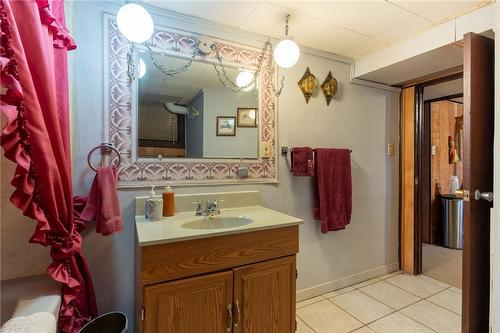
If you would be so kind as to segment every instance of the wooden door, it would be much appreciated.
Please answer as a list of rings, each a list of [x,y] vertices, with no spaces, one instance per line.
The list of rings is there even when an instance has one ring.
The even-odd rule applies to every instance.
[[[474,194],[476,190],[483,192],[493,192],[493,149],[494,113],[493,109],[494,89],[494,40],[468,32],[464,37],[464,190],[469,191],[469,198],[464,201],[463,222],[463,235],[464,239],[463,256],[463,287],[462,332],[471,333],[488,333],[489,320],[490,254],[490,211],[492,203],[482,199],[476,200]]]
[[[234,315],[233,333],[295,333],[295,289],[296,269],[295,256],[286,257],[255,264],[234,269],[234,298],[233,303]]]
[[[144,287],[144,310],[143,333],[225,333],[231,330],[232,312],[233,273],[229,271],[190,278]]]

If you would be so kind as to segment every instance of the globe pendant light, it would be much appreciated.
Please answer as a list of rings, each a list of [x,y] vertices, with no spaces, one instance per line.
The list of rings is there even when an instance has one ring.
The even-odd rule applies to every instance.
[[[243,70],[237,75],[236,80],[236,85],[244,91],[249,91],[253,89],[255,85],[253,82],[254,78],[254,73],[244,70]]]
[[[152,17],[145,8],[138,4],[134,3],[127,3],[118,10],[117,17],[117,24],[120,31],[129,41],[136,43],[143,43],[151,38],[154,30],[154,25]]]
[[[289,68],[296,64],[300,56],[300,50],[298,45],[294,41],[293,37],[288,36],[288,32],[289,28],[288,23],[289,23],[290,15],[287,15],[286,18],[285,35],[280,41],[277,45],[274,51],[274,58],[278,66],[282,68]]]

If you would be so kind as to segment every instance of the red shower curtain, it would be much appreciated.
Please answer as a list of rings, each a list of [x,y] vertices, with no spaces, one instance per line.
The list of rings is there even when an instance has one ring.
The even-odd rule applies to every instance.
[[[7,118],[7,124],[1,135],[1,143],[6,157],[18,165],[11,183],[15,188],[10,201],[27,216],[36,221],[36,229],[29,242],[50,246],[53,263],[46,269],[53,279],[62,283],[62,302],[59,314],[59,327],[62,332],[77,332],[85,322],[97,314],[93,286],[86,260],[81,252],[82,238],[80,234],[87,224],[79,219],[79,213],[85,202],[80,199],[73,200],[72,189],[68,105],[67,51],[77,48],[65,28],[63,0],[44,1],[40,0],[0,0],[0,61],[1,97],[0,108]]]

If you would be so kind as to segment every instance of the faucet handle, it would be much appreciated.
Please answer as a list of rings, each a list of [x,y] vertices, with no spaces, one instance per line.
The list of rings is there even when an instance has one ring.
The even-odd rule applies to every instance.
[[[202,200],[197,200],[199,201],[193,201],[189,203],[194,206],[195,205],[197,205],[196,214],[197,215],[202,215],[203,211],[202,206]]]

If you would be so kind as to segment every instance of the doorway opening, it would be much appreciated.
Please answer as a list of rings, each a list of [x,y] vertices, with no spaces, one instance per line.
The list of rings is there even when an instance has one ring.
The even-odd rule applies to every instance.
[[[417,162],[421,167],[417,170],[420,181],[420,195],[417,215],[420,220],[420,233],[421,263],[418,263],[420,273],[457,288],[462,289],[463,212],[463,140],[463,74],[458,72],[455,76],[446,78],[442,81],[419,85],[416,90],[421,122],[420,137],[418,144],[420,148],[418,152]]]

